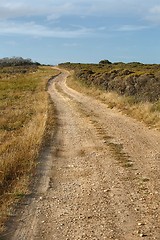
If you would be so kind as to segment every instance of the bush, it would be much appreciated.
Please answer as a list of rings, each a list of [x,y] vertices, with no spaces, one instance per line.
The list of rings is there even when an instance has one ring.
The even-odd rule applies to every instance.
[[[25,59],[21,57],[17,57],[7,58],[8,57],[0,59],[0,65],[1,67],[16,66],[21,66],[32,65],[36,64],[34,65],[41,65],[37,62],[34,63],[31,59],[28,59],[30,58]]]
[[[98,63],[101,65],[111,64],[113,63],[108,60],[102,60]]]
[[[114,91],[122,95],[131,96],[135,97],[137,101],[149,101],[151,102],[158,101],[160,97],[160,73],[159,69],[160,65],[156,64],[143,64],[138,62],[128,63],[129,64],[121,63],[115,63],[117,64],[112,63],[107,60],[102,60],[97,64],[78,64],[70,63],[70,65],[66,64],[62,65],[65,67],[74,70],[77,78],[84,82],[88,85],[94,85],[104,89],[108,91]]]

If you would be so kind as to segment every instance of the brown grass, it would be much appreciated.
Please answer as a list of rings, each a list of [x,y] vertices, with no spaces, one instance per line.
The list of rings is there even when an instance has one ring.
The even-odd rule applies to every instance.
[[[100,88],[110,92],[113,91],[121,95],[127,96],[131,96],[136,102],[145,101],[154,102],[159,100],[160,96],[160,74],[159,67],[160,65],[156,64],[150,65],[152,64],[127,63],[129,64],[120,63],[108,64],[101,65],[103,64],[83,64],[69,63],[71,64],[64,63],[59,66],[75,71],[75,77],[79,79],[84,82],[88,86],[94,85],[98,88]]]
[[[46,84],[51,77],[58,72],[48,67],[40,67],[37,71],[28,70],[26,74],[15,70],[17,68],[5,68],[1,69],[0,82],[1,86],[0,93],[0,141],[1,145],[0,150],[0,231],[2,231],[4,227],[4,223],[6,219],[11,213],[11,209],[12,203],[16,201],[28,192],[28,188],[33,171],[36,165],[36,160],[42,144],[46,128],[46,123],[49,116],[49,98],[46,90]]]
[[[92,85],[88,86],[84,81],[82,81],[74,76],[74,72],[72,70],[72,75],[68,78],[67,82],[70,87],[80,92],[85,92],[85,94],[95,97],[108,105],[109,108],[116,108],[123,112],[123,113],[128,115],[136,119],[145,123],[146,125],[156,129],[160,130],[160,101],[152,102],[135,102],[134,98],[120,95],[118,93],[114,92],[107,92],[103,89],[96,87],[98,86]]]

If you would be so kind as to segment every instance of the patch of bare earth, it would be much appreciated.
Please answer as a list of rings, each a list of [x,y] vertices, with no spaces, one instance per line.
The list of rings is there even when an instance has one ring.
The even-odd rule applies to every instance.
[[[41,176],[38,188],[33,196],[26,200],[25,206],[21,206],[21,214],[16,220],[13,226],[9,229],[5,239],[20,240],[42,239],[51,240],[80,240],[85,239],[100,240],[104,239],[125,240],[137,240],[143,238],[147,240],[160,239],[160,155],[159,146],[160,148],[160,132],[149,129],[142,124],[131,118],[125,116],[115,110],[108,109],[106,105],[95,99],[79,93],[72,89],[68,88],[65,81],[68,73],[64,71],[63,73],[53,80],[49,87],[49,92],[53,100],[57,110],[57,132],[50,151],[42,156],[43,163],[39,171]]]

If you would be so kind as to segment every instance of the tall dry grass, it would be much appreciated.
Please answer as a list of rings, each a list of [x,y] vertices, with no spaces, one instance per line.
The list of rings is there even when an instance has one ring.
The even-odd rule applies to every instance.
[[[12,203],[18,200],[22,196],[28,192],[28,186],[34,169],[36,165],[36,160],[41,147],[46,128],[46,123],[49,116],[49,98],[45,88],[48,81],[52,76],[57,74],[57,71],[47,67],[39,67],[36,71],[31,69],[25,73],[16,71],[16,68],[4,68],[0,70],[0,86],[1,84],[0,93],[0,229],[2,232],[7,215],[11,215],[11,207]]]
[[[88,85],[83,81],[75,77],[73,70],[71,75],[67,80],[67,84],[72,88],[78,91],[94,97],[95,97],[100,100],[104,103],[106,103],[109,108],[116,108],[123,112],[125,114],[145,123],[148,126],[152,128],[157,128],[155,129],[160,130],[160,100],[155,102],[136,102],[136,99],[133,97],[128,97],[120,95],[115,92],[107,92],[103,89],[97,86],[93,85]]]

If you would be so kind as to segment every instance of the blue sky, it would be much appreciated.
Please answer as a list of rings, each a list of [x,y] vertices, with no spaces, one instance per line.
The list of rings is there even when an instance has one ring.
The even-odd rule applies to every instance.
[[[0,0],[0,58],[6,57],[19,56],[26,58],[31,58],[35,61],[48,64],[55,64],[68,61],[73,62],[91,62],[96,63],[103,59],[108,59],[113,62],[121,61],[126,62],[130,62],[137,61],[145,63],[160,63],[160,0],[76,0],[69,0],[71,1],[61,0]]]

